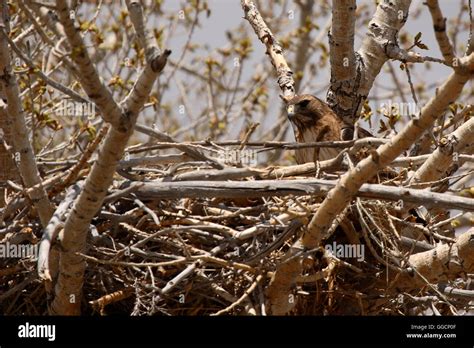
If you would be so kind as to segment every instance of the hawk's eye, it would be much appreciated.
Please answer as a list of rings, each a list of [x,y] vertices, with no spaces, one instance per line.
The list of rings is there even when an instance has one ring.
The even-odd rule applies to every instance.
[[[299,106],[302,107],[306,107],[309,103],[310,101],[306,99],[307,100],[303,100],[298,103]]]

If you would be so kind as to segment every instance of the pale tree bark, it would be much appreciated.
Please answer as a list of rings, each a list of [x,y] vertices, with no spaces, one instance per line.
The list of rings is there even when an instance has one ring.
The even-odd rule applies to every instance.
[[[72,57],[82,76],[80,82],[90,97],[96,104],[105,120],[111,122],[112,126],[108,132],[99,152],[98,158],[86,180],[83,190],[74,204],[65,223],[64,229],[59,236],[59,240],[61,247],[59,274],[55,287],[55,296],[51,308],[51,314],[62,315],[80,315],[80,309],[83,280],[86,263],[83,257],[77,253],[85,252],[87,235],[90,222],[101,206],[107,190],[111,183],[118,163],[123,154],[126,145],[133,132],[137,117],[149,94],[156,79],[166,64],[170,51],[166,51],[160,54],[157,47],[151,45],[147,57],[147,64],[140,74],[130,93],[120,105],[114,101],[109,90],[102,83],[97,72],[90,59],[81,37],[70,15],[70,10],[65,0],[57,0],[57,8],[59,17],[73,51]]]
[[[198,198],[253,198],[273,196],[285,196],[289,195],[304,196],[310,194],[315,197],[323,197],[336,186],[337,181],[333,180],[312,179],[298,180],[279,180],[275,181],[269,180],[243,181],[222,181],[227,178],[222,178],[218,181],[206,180],[173,181],[144,183],[140,182],[129,188],[141,199],[176,199],[185,197]],[[423,204],[427,206],[442,206],[448,209],[459,209],[467,211],[474,211],[474,200],[464,197],[457,197],[444,193],[436,193],[428,191],[415,189],[407,189],[377,184],[365,184],[360,187],[355,196],[366,198],[396,201],[402,200],[408,203]],[[246,173],[249,177],[257,173]]]
[[[311,21],[314,11],[314,6],[317,4],[312,0],[300,0],[296,2],[299,7],[300,14],[299,23],[299,27],[306,29],[301,35],[295,55],[294,64],[294,71],[297,77],[295,81],[295,92],[298,93],[300,92],[301,83],[305,68],[307,64],[310,54],[309,48],[311,44],[311,30],[307,29],[309,20]]]
[[[29,139],[29,132],[25,120],[25,116],[20,97],[20,91],[17,80],[13,72],[10,51],[7,38],[9,30],[8,6],[5,0],[1,0],[0,5],[0,83],[7,101],[6,113],[8,118],[11,119],[10,126],[12,147],[15,155],[22,180],[26,189],[38,185],[29,195],[37,211],[43,226],[46,226],[54,211],[54,207],[51,203],[44,188],[41,184],[42,180],[38,170],[33,149]]]
[[[283,49],[267,26],[252,0],[241,0],[241,5],[245,15],[245,19],[247,19],[251,25],[260,41],[265,45],[267,50],[266,52],[270,58],[272,64],[277,72],[278,84],[282,92],[282,98],[288,100],[295,96],[295,84],[292,71],[289,67],[286,60],[283,55]]]
[[[331,73],[331,82],[334,87],[340,86],[344,91],[344,86],[348,80],[355,78],[356,72],[356,58],[354,50],[355,20],[356,0],[334,0],[332,8],[332,28],[329,34],[330,53]]]
[[[176,143],[176,148],[182,151],[192,158],[201,161],[208,162],[212,166],[216,168],[223,169],[224,165],[220,163],[216,160],[206,155],[192,147],[181,144],[173,138],[167,134],[156,129],[145,126],[137,123],[136,128],[137,131],[155,138],[162,142]]]
[[[474,118],[471,118],[455,131],[452,133],[442,138],[438,147],[415,173],[410,180],[410,184],[427,182],[434,181],[446,175],[446,172],[453,162],[459,160],[459,154],[462,152],[472,152],[474,149]],[[428,184],[424,185],[417,185],[417,188],[421,188],[431,186]]]
[[[314,12],[314,8],[316,4],[313,0],[297,0],[294,2],[298,5],[300,14],[298,26],[302,32],[297,45],[293,62],[294,70],[294,89],[296,94],[301,92],[301,87],[304,76],[304,71],[307,65],[308,60],[311,55],[310,49],[311,43],[311,22]],[[289,124],[287,121],[287,115],[286,108],[283,106],[280,110],[278,118],[275,123],[275,126],[270,130],[274,140],[282,140],[286,138]],[[272,155],[268,157],[268,162],[273,162],[281,157],[282,151],[275,151]]]
[[[474,50],[474,10],[472,0],[468,1],[468,11],[470,19],[469,30],[469,34],[465,52],[465,56],[470,55]]]
[[[446,32],[446,19],[443,15],[439,6],[438,0],[427,0],[425,3],[429,10],[432,18],[433,23],[433,27],[435,35],[437,41],[441,52],[443,56],[446,61],[451,63],[454,61],[455,55],[454,50]]]
[[[465,275],[474,272],[474,227],[457,238],[455,243],[451,245],[447,244],[441,244],[431,250],[411,255],[408,260],[408,264],[412,272],[405,272],[397,276],[394,285],[399,289],[408,289],[419,288],[428,284],[427,282],[435,284],[439,282],[465,277]]]
[[[341,95],[352,95],[355,87],[354,82],[356,78],[356,55],[354,51],[355,19],[355,13],[357,5],[355,0],[333,0],[332,13],[332,28],[329,34],[330,55],[331,77],[329,91]],[[340,97],[339,100],[342,104],[336,107],[341,110],[348,110],[352,109],[353,99]],[[352,134],[351,130],[354,122],[350,121],[343,129],[342,138],[348,140],[352,139]],[[343,118],[345,114],[340,114],[346,123],[348,118]]]
[[[457,66],[458,58],[455,53],[455,50],[446,32],[446,18],[444,17],[440,8],[438,0],[427,0],[425,4],[429,8],[433,23],[433,28],[438,45],[445,61],[449,65],[455,67]],[[427,132],[420,141],[414,148],[412,152],[414,154],[425,154],[431,152],[431,146],[432,138],[431,134]],[[469,54],[470,46],[468,45],[466,53]]]
[[[397,39],[399,30],[403,27],[407,19],[411,0],[402,0],[398,1],[380,1],[373,18],[368,25],[368,31],[361,47],[355,55],[355,66],[348,65],[346,76],[350,75],[355,68],[356,73],[351,81],[345,80],[343,84],[336,80],[332,81],[328,92],[327,99],[328,104],[347,124],[352,125],[356,122],[360,111],[369,93],[376,78],[380,72],[382,67],[389,58],[386,53],[390,47],[398,47]],[[341,8],[333,11],[340,11],[348,13],[352,13],[353,4],[349,2],[340,0],[333,3]],[[345,39],[346,45],[346,49],[349,49],[349,44],[350,40],[346,35]],[[351,50],[345,53],[351,63]],[[346,30],[353,33],[354,29],[345,27]],[[340,27],[341,23],[334,23],[334,19],[332,24]],[[353,19],[349,18],[349,23],[353,23]],[[344,56],[343,52],[340,56]]]
[[[78,77],[82,87],[88,96],[96,105],[100,110],[102,118],[118,130],[125,132],[130,128],[129,119],[122,116],[122,111],[114,100],[110,91],[102,82],[91,60],[81,36],[79,29],[75,27],[75,16],[74,11],[71,11],[65,0],[59,0],[57,3],[57,13],[66,35],[71,49],[71,56],[79,72]]]
[[[50,252],[51,244],[56,238],[61,228],[64,228],[64,219],[71,207],[74,200],[78,195],[82,187],[82,184],[75,184],[69,189],[61,203],[57,207],[47,226],[44,228],[41,242],[39,246],[37,268],[39,278],[45,282],[45,288],[49,294],[52,290],[52,280],[57,277],[59,256],[56,250],[53,251],[53,257],[50,257]]]
[[[7,180],[14,180],[18,175],[11,151],[11,146],[7,144],[12,144],[11,138],[11,121],[8,116],[6,110],[6,106],[0,98],[0,169],[1,167],[0,176],[0,208],[3,208],[5,205],[5,188],[3,187],[6,183]],[[2,224],[1,220],[0,224]]]
[[[67,50],[66,41],[54,42],[47,33],[46,28],[52,31],[57,38],[64,38],[65,36],[64,28],[58,20],[57,16],[52,14],[52,11],[48,8],[38,3],[31,0],[21,0],[19,5],[26,17],[32,22],[35,29],[40,35],[44,42],[48,44],[50,47],[59,48],[63,50]],[[62,55],[61,60],[73,78],[79,79],[80,73],[74,65],[69,57]],[[49,56],[48,63],[46,66],[46,72],[48,72],[51,66],[58,63],[58,58],[50,53]],[[34,16],[35,13],[37,17]]]

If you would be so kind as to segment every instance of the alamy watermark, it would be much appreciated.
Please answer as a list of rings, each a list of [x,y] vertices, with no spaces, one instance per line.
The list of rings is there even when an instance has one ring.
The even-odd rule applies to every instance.
[[[217,160],[222,163],[230,165],[237,165],[239,164],[249,166],[254,166],[258,164],[257,157],[257,151],[252,149],[223,149],[218,151]]]
[[[75,101],[68,99],[63,99],[55,106],[54,110],[57,115],[65,117],[65,116],[74,117],[84,117],[93,118],[96,112],[95,105],[94,103],[86,102],[81,102]]]
[[[393,102],[389,99],[388,103],[383,103],[380,105],[380,109],[387,114],[396,114],[402,116],[407,116],[414,115],[418,114],[419,110],[417,104],[413,102]]]
[[[26,323],[18,326],[18,338],[45,338],[49,341],[55,341],[55,337],[56,327],[54,324],[31,324],[27,321]]]
[[[325,245],[325,249],[333,255],[338,258],[354,258],[358,260],[356,261],[362,262],[365,258],[365,245],[361,244],[340,244],[333,242],[334,243]]]
[[[12,244],[7,242],[0,244],[0,258],[28,258],[32,257],[36,259],[38,256],[38,245],[26,244]]]

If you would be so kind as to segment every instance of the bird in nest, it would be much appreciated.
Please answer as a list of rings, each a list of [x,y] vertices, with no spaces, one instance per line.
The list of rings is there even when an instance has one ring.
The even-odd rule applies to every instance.
[[[306,94],[302,94],[289,99],[287,103],[287,111],[289,119],[293,125],[296,141],[299,143],[324,142],[341,141],[343,129],[347,127],[338,115],[324,102],[312,95]],[[328,160],[337,156],[340,152],[340,148],[330,147],[312,147],[299,149],[295,151],[295,156],[298,164]],[[371,136],[369,132],[359,128],[358,131],[358,138]]]

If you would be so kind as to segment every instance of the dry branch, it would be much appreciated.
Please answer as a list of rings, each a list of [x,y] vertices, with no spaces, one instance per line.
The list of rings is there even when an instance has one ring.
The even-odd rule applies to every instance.
[[[331,82],[329,91],[333,91],[339,95],[351,95],[354,91],[354,83],[356,76],[356,56],[354,50],[355,20],[355,13],[357,5],[355,0],[333,0],[332,13],[332,27],[329,36],[331,76]],[[339,98],[339,102],[343,102],[346,104],[338,106],[338,109],[352,109],[352,101],[347,98]],[[343,134],[343,139],[350,139],[349,134]]]
[[[131,127],[130,119],[121,113],[122,111],[114,100],[110,91],[102,82],[90,57],[79,31],[75,26],[75,14],[68,6],[66,0],[58,0],[56,3],[57,12],[64,31],[68,39],[69,45],[71,49],[71,56],[79,72],[78,77],[82,87],[85,91],[90,99],[96,104],[104,120],[112,124],[117,129],[123,132]]]
[[[464,152],[471,153],[474,149],[474,118],[471,118],[452,133],[442,138],[437,149],[433,152],[420,168],[414,174],[410,181],[412,183],[420,183],[433,181],[443,177],[453,161],[459,161],[459,153]],[[418,188],[422,188],[422,186],[417,186]]]
[[[222,164],[215,160],[203,154],[199,151],[187,145],[178,142],[170,136],[156,129],[151,128],[143,125],[137,124],[136,126],[136,130],[142,133],[156,138],[160,141],[170,143],[173,145],[170,145],[182,151],[192,158],[210,163],[213,167],[221,169],[225,167]]]
[[[113,99],[110,92],[102,83],[89,57],[82,39],[76,28],[66,1],[58,0],[57,7],[60,20],[63,26],[70,45],[73,49],[73,58],[83,77],[81,84],[88,93],[90,98],[96,102],[101,110],[103,119],[112,123],[112,127],[108,132],[99,153],[98,158],[85,182],[84,189],[76,201],[65,223],[64,229],[59,237],[62,251],[60,257],[60,273],[55,287],[56,295],[50,309],[53,314],[76,315],[80,313],[80,307],[84,272],[86,266],[84,258],[79,254],[85,251],[86,239],[90,222],[101,206],[107,190],[112,182],[115,170],[133,130],[138,114],[149,95],[154,82],[166,64],[167,58],[171,52],[167,50],[159,56],[156,48],[149,53],[151,57],[142,71],[129,94],[119,106]]]
[[[11,136],[13,151],[20,156],[17,163],[25,188],[29,188],[38,185],[30,194],[31,199],[38,212],[42,225],[46,226],[54,210],[54,207],[49,200],[47,196],[44,188],[41,184],[41,179],[36,162],[32,146],[29,139],[29,133],[26,125],[25,116],[20,97],[20,91],[16,77],[13,72],[11,64],[10,50],[8,46],[8,6],[5,0],[1,0],[0,6],[0,83],[7,100],[6,114],[11,120]]]
[[[247,19],[257,35],[259,39],[266,47],[266,51],[276,71],[278,79],[278,84],[282,92],[282,95],[285,100],[291,99],[295,94],[295,84],[292,71],[289,67],[286,60],[283,55],[283,49],[274,36],[266,24],[253,1],[249,0],[241,0],[241,5],[245,15],[245,19]]]
[[[437,41],[441,52],[446,62],[453,63],[455,56],[454,50],[448,37],[446,31],[446,19],[443,15],[439,6],[438,0],[428,0],[424,3],[428,8],[432,18],[433,24],[433,28],[435,35]]]
[[[427,286],[426,281],[434,284],[436,283],[463,277],[467,274],[474,272],[474,228],[464,233],[457,238],[455,243],[451,245],[447,244],[440,244],[435,248],[425,252],[414,254],[409,257],[408,265],[416,271],[401,273],[395,283],[396,287],[401,289],[406,288],[412,289],[418,287]]]
[[[60,229],[64,226],[64,220],[73,202],[78,195],[82,187],[80,184],[76,184],[70,187],[65,197],[59,205],[44,230],[39,247],[37,266],[38,274],[39,278],[48,282],[53,281],[49,270],[50,266],[49,255],[51,245],[54,241],[58,234]]]
[[[339,183],[335,180],[305,179],[303,180],[269,180],[247,181],[227,181],[223,182],[213,181],[149,182],[132,184],[130,191],[135,193],[140,199],[173,199],[186,197],[191,198],[214,198],[218,197],[225,198],[253,198],[275,196],[285,196],[289,195],[302,196],[309,195],[319,197],[324,197]],[[410,189],[399,187],[386,186],[378,184],[363,184],[354,195],[359,197],[395,201],[402,201],[408,203],[423,204],[429,206],[442,206],[447,208],[474,211],[474,199],[432,192],[425,190]],[[132,189],[135,184],[137,189]]]
[[[327,100],[332,109],[350,125],[354,124],[364,103],[367,98],[375,80],[380,72],[382,67],[389,58],[386,53],[390,46],[398,46],[397,38],[398,32],[403,26],[407,19],[411,0],[402,0],[398,1],[380,1],[372,19],[368,25],[368,31],[362,45],[356,55],[359,59],[355,60],[356,68],[356,73],[351,81],[344,81],[343,89],[338,81],[331,81],[331,85],[327,96]],[[350,57],[350,50],[345,56]],[[349,71],[354,68],[349,66]],[[347,29],[352,32],[351,28]]]

